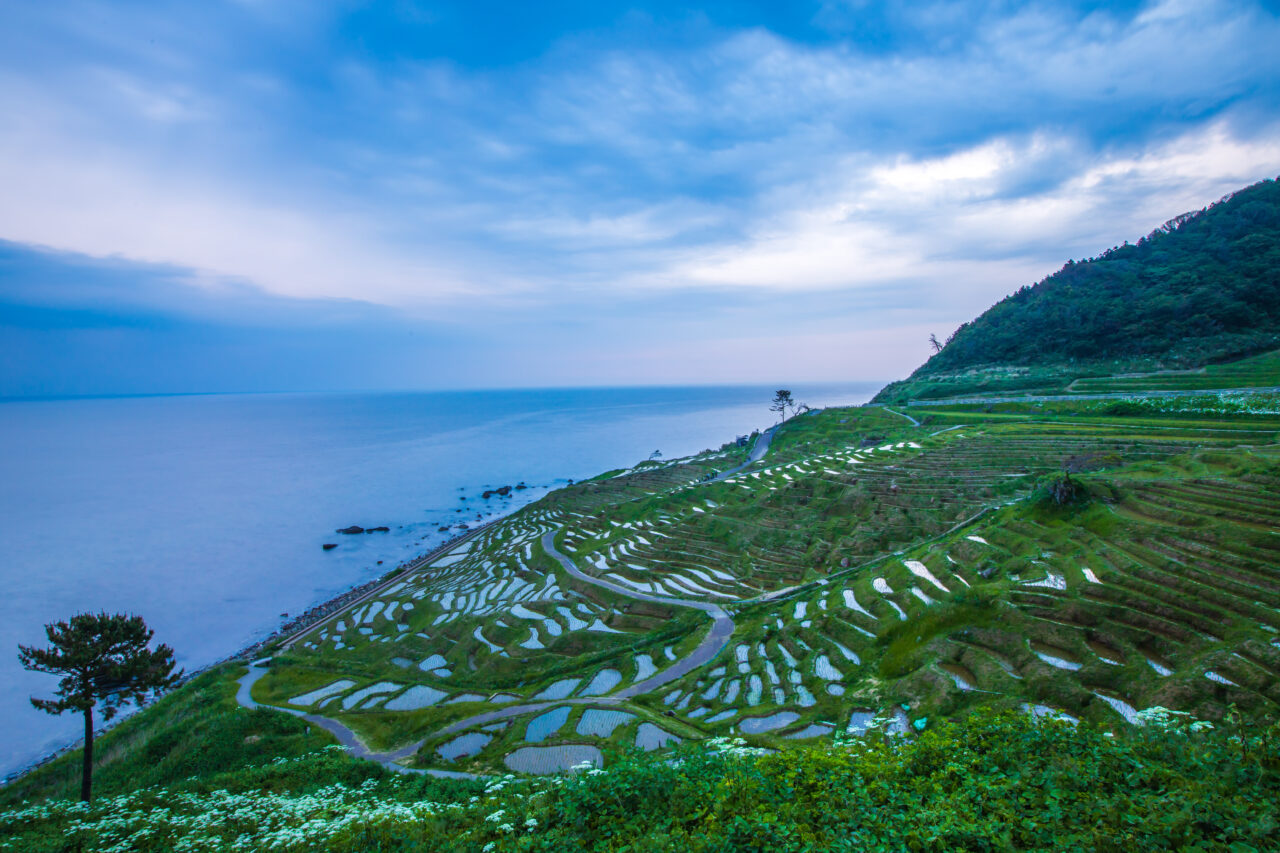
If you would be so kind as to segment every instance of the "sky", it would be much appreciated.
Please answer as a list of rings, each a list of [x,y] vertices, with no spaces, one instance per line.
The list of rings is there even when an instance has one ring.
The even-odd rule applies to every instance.
[[[8,0],[0,19],[0,396],[880,380],[903,377],[927,357],[929,333],[943,337],[1009,293],[1247,185],[1280,175],[1280,2],[1221,0],[1134,2],[709,2],[327,2],[320,0],[207,0],[201,3]]]

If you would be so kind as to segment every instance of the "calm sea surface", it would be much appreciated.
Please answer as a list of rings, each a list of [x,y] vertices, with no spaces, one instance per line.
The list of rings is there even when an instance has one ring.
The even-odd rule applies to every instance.
[[[16,645],[43,643],[43,624],[89,610],[127,611],[142,615],[188,670],[207,665],[270,633],[291,615],[366,581],[447,538],[437,529],[527,504],[555,486],[646,459],[655,449],[672,458],[709,448],[772,422],[767,407],[772,387],[701,387],[378,394],[272,394],[0,402],[0,515],[5,525],[0,577],[0,776],[76,738],[83,724],[77,716],[50,717],[31,708],[27,696],[51,694],[57,679],[20,669]],[[879,386],[793,386],[797,399],[816,406],[863,403]],[[509,499],[481,500],[480,491],[522,481],[533,487]],[[391,527],[391,532],[342,537],[334,529],[350,525]]]

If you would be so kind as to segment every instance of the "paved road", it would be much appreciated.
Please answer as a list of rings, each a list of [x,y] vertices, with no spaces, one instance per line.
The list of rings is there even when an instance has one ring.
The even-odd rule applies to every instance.
[[[760,434],[757,438],[747,459],[743,464],[723,472],[710,479],[709,482],[715,482],[724,480],[743,470],[763,458],[767,452],[773,435],[778,427],[774,426]]]
[[[713,620],[712,628],[706,637],[692,653],[642,682],[636,683],[614,694],[617,698],[624,699],[652,691],[679,678],[710,661],[727,645],[735,627],[733,620],[718,604],[657,596],[632,590],[604,579],[589,576],[580,571],[570,558],[561,553],[554,545],[554,531],[544,535],[541,541],[545,551],[559,562],[566,571],[576,578],[636,599],[673,606],[697,609],[707,613]]]
[[[697,609],[707,613],[713,620],[711,629],[701,643],[688,655],[644,680],[617,691],[606,697],[585,697],[569,700],[554,700],[515,706],[487,712],[456,722],[435,733],[434,737],[450,734],[472,727],[566,704],[598,704],[613,705],[625,700],[657,689],[680,678],[710,661],[726,647],[735,629],[735,623],[718,604],[651,595],[583,573],[570,558],[559,551],[554,542],[556,530],[543,535],[541,543],[547,554],[557,560],[567,573],[580,580],[632,598],[672,606]]]
[[[251,695],[252,685],[270,671],[259,663],[250,665],[248,673],[238,680],[237,701],[241,706],[251,709],[263,708],[269,710],[287,713],[305,720],[324,729],[334,735],[349,754],[356,758],[374,761],[395,772],[421,774],[442,778],[476,779],[481,777],[474,774],[442,770],[409,768],[397,762],[417,752],[424,741],[420,741],[390,752],[374,752],[367,747],[349,727],[334,719],[293,709],[270,705],[263,705],[253,700]]]

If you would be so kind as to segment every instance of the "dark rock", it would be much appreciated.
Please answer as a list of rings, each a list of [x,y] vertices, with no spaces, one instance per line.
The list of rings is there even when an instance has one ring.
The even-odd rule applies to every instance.
[[[337,533],[351,535],[365,533],[364,528],[356,525],[353,525],[348,527],[336,530]]]
[[[365,533],[384,532],[389,532],[390,527],[386,526],[379,526],[375,527],[372,527],[365,530]]]
[[[327,550],[326,551],[334,549],[337,547],[337,543],[324,543],[322,546],[323,550]]]
[[[514,486],[515,490],[523,490],[529,488],[523,481]]]
[[[497,494],[504,497],[509,496],[513,488],[509,485],[505,485],[496,490]]]

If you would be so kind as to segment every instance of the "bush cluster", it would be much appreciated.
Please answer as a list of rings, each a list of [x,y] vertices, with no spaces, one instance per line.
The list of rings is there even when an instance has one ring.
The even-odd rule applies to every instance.
[[[28,804],[0,814],[0,849],[160,851],[501,851],[1104,850],[1275,850],[1280,772],[1274,728],[1261,731],[1188,724],[1169,715],[1151,715],[1148,726],[1112,735],[1094,727],[1035,719],[1020,712],[979,711],[965,721],[943,723],[915,739],[881,737],[829,740],[769,754],[725,738],[683,748],[674,759],[636,753],[615,754],[608,769],[544,779],[497,778],[469,786],[387,775],[353,784],[331,782],[346,756],[328,750],[223,777],[217,790],[152,788],[84,805],[68,801]],[[315,784],[283,793],[268,782],[280,773],[296,778],[308,771]]]

